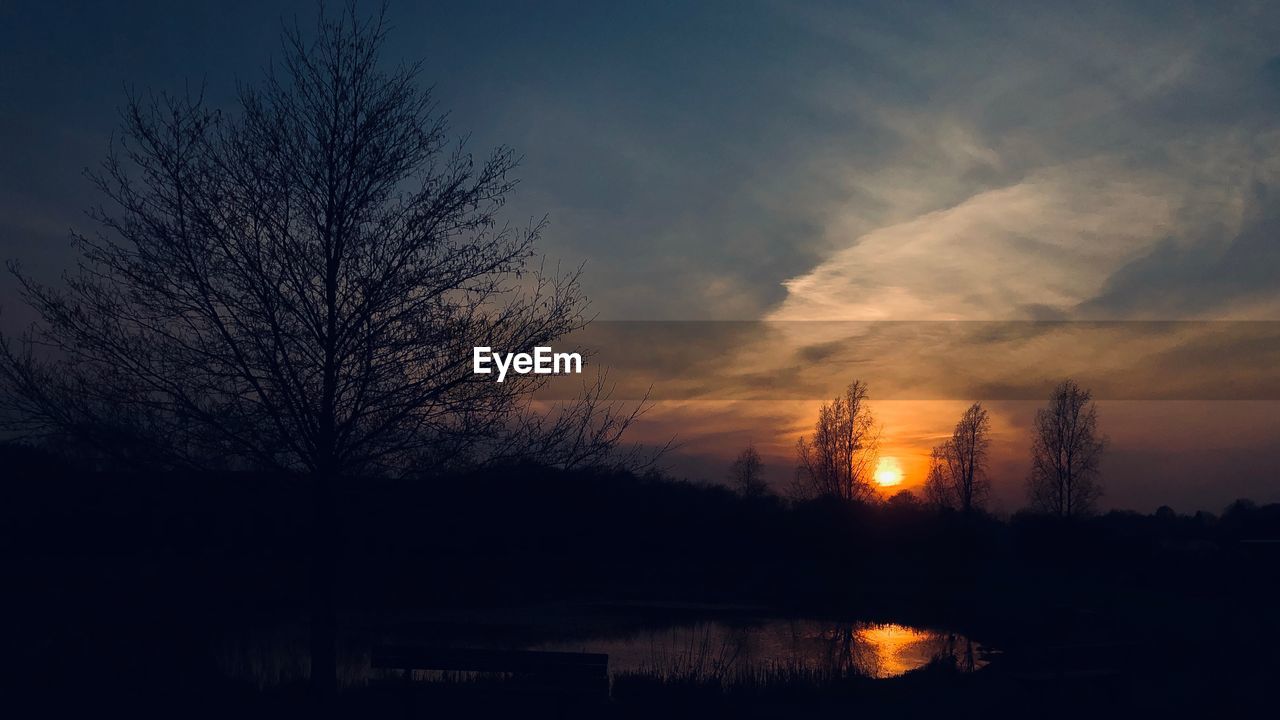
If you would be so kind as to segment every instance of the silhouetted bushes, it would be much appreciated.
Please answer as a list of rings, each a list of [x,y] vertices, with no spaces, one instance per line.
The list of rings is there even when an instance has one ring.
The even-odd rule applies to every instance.
[[[1170,587],[1193,575],[1200,584],[1224,584],[1271,546],[1253,541],[1280,538],[1280,506],[1236,502],[1220,517],[1116,512],[1076,521],[1019,513],[1006,523],[987,516],[943,512],[903,499],[876,505],[822,499],[794,504],[771,497],[743,499],[723,487],[620,472],[567,472],[526,466],[487,470],[433,481],[370,479],[349,482],[342,490],[345,601],[356,606],[535,602],[550,599],[655,598],[812,608],[884,605],[949,606],[979,589],[1049,575]],[[252,594],[251,608],[291,604],[304,579],[302,558],[309,514],[307,486],[287,478],[246,473],[130,473],[74,468],[45,453],[11,445],[3,450],[9,478],[4,485],[1,546],[11,556],[33,559],[113,557],[118,565],[163,567],[171,587],[146,588],[162,595],[184,584],[199,594]]]

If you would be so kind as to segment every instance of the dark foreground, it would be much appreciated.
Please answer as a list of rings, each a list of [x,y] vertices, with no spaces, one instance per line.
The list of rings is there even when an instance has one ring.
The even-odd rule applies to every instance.
[[[11,717],[80,715],[114,711],[184,717],[715,716],[815,717],[828,715],[985,717],[1006,715],[1269,716],[1280,666],[1280,507],[1237,503],[1218,516],[1112,514],[1069,525],[1021,515],[1009,521],[941,515],[902,498],[874,507],[739,499],[724,490],[622,474],[566,474],[527,468],[433,481],[352,483],[345,498],[340,593],[348,687],[336,697],[316,700],[305,685],[305,632],[289,640],[300,651],[229,672],[226,646],[298,626],[306,607],[306,494],[285,480],[243,475],[120,474],[71,468],[41,455],[7,448],[0,512],[5,604],[0,696]],[[454,677],[449,683],[409,683],[356,671],[376,643],[461,643],[474,615],[515,608],[516,621],[483,626],[496,645],[575,633],[563,623],[563,607],[638,606],[657,600],[669,607],[748,606],[779,615],[873,619],[956,630],[1003,651],[988,667],[970,674],[943,660],[897,678],[871,679],[838,667],[818,672],[780,668],[748,678],[663,671],[616,674],[604,698],[520,686],[519,678]],[[451,618],[426,627],[420,617]]]

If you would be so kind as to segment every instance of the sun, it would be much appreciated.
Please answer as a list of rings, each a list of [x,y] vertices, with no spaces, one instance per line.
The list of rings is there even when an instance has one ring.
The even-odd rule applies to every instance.
[[[874,475],[874,479],[877,484],[882,487],[889,487],[899,485],[903,479],[903,472],[900,464],[897,458],[893,457],[882,457],[878,463]]]

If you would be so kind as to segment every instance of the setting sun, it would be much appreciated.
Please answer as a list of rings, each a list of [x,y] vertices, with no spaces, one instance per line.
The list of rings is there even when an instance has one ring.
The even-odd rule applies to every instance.
[[[903,479],[903,472],[900,464],[897,458],[893,457],[884,457],[879,460],[874,475],[874,479],[877,484],[882,487],[886,487],[895,486],[901,483]]]

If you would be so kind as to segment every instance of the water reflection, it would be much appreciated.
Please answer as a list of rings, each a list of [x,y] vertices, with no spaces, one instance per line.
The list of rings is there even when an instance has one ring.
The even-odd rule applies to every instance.
[[[970,672],[987,663],[978,660],[974,643],[968,639],[953,633],[943,633],[894,624],[866,625],[854,631],[855,644],[865,649],[862,670],[865,674],[879,678],[894,677],[918,668],[934,660],[951,660],[961,671]]]
[[[715,677],[731,680],[735,674],[782,669],[797,669],[825,674],[858,674],[875,678],[895,677],[937,661],[952,663],[961,671],[970,672],[985,666],[982,646],[959,634],[895,624],[859,622],[837,623],[809,620],[772,620],[749,624],[733,624],[711,621],[638,632],[621,637],[592,638],[570,642],[549,642],[530,646],[534,649],[609,653],[612,673],[649,672],[692,678]]]
[[[501,638],[514,626],[505,626],[504,633],[478,632],[485,623],[442,620],[431,633],[396,631],[362,632],[346,637],[340,648],[340,682],[345,686],[361,686],[370,679],[369,648],[383,644],[501,648],[608,653],[611,674],[640,672],[696,680],[714,679],[732,683],[735,678],[799,672],[818,677],[856,674],[874,678],[893,678],[941,659],[964,672],[985,667],[984,647],[959,634],[892,623],[836,622],[799,619],[734,620],[709,620],[641,629],[605,622],[576,627],[573,640],[527,641]],[[306,625],[300,622],[257,628],[243,628],[222,638],[213,648],[223,674],[261,687],[304,681],[309,669]]]

